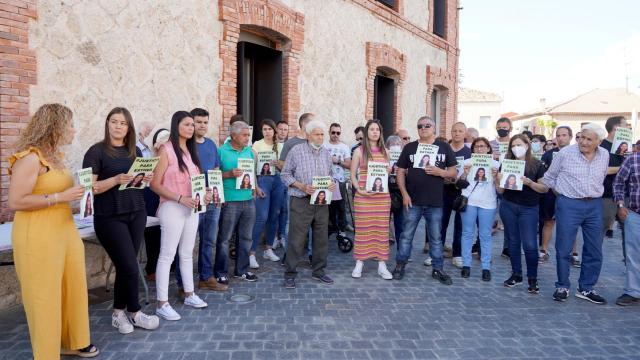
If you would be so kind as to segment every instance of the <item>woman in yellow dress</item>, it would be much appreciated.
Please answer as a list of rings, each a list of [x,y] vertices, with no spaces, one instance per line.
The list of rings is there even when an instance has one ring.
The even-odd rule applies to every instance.
[[[74,185],[73,178],[63,163],[58,147],[72,143],[74,132],[71,109],[59,104],[45,104],[37,110],[16,144],[17,153],[10,157],[10,182],[8,203],[11,210],[16,211],[13,225],[12,240],[16,271],[21,285],[22,299],[28,322],[34,359],[59,359],[61,355],[73,355],[85,358],[97,356],[99,351],[90,341],[88,306],[88,297],[85,273],[84,246],[74,223],[69,202],[82,199],[84,187]]]

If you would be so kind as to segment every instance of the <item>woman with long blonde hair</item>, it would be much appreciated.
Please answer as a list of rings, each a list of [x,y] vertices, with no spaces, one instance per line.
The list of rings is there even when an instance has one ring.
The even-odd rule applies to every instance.
[[[71,143],[75,133],[70,109],[60,104],[45,104],[38,109],[25,129],[15,146],[17,152],[10,157],[10,180],[8,204],[11,210],[16,211],[13,226],[12,239],[16,271],[20,282],[23,301],[29,327],[34,359],[59,359],[62,345],[62,353],[87,358],[97,356],[99,351],[90,341],[87,287],[86,283],[84,247],[72,217],[70,202],[80,200],[85,192],[83,186],[74,186],[73,177],[65,167],[60,147]]]

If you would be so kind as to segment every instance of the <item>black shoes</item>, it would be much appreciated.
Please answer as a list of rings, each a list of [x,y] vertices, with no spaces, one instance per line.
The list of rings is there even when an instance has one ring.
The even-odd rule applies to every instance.
[[[287,289],[294,289],[296,288],[295,279],[291,278],[288,278],[284,280],[284,287]]]
[[[603,305],[607,303],[606,299],[601,296],[597,294],[595,290],[587,291],[583,291],[579,289],[578,290],[575,294],[576,297],[582,299],[589,301],[596,304]]]
[[[395,268],[392,273],[394,281],[395,280],[400,280],[404,277],[405,273],[405,266],[402,264],[397,264]]]
[[[464,266],[463,267],[461,271],[461,277],[464,278],[469,278],[470,276],[470,267]]]
[[[523,282],[523,278],[521,274],[517,274],[513,273],[510,278],[503,282],[504,286],[511,288],[517,285],[519,285]]]
[[[492,278],[490,270],[484,269],[482,271],[482,280],[486,282],[492,281],[491,280]]]
[[[631,296],[627,294],[623,294],[623,295],[619,297],[616,301],[616,304],[620,306],[627,306],[640,304],[640,298],[638,298]]]
[[[539,292],[539,288],[537,280],[537,278],[529,278],[528,281],[528,293],[533,294],[538,294]]]
[[[569,293],[569,289],[565,288],[557,288],[554,293],[553,296],[553,298],[555,301],[564,302],[568,299]]]
[[[452,285],[452,281],[451,277],[442,270],[435,270],[435,268],[432,272],[432,278],[436,279],[437,280],[442,284],[447,285]]]

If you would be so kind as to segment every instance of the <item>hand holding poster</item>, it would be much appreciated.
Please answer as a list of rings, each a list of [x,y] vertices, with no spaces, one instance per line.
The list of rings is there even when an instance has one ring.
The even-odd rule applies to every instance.
[[[92,167],[82,169],[77,172],[78,184],[86,189],[80,202],[80,217],[85,218],[93,215],[93,193],[92,195],[93,178]]]
[[[119,190],[132,189],[142,189],[149,185],[144,181],[144,177],[150,175],[154,170],[159,160],[159,157],[149,158],[145,158],[137,157],[129,170],[126,174],[133,176],[133,178],[130,182],[126,184],[122,184],[119,188]]]
[[[258,175],[263,176],[275,175],[276,169],[274,165],[276,159],[276,155],[274,151],[257,151],[258,161]]]
[[[310,204],[315,205],[330,205],[332,198],[332,193],[329,189],[329,187],[332,182],[332,178],[329,176],[314,176],[312,182],[312,186],[316,189],[310,199]]]
[[[375,192],[388,193],[388,167],[389,165],[385,162],[380,162],[368,161],[367,171],[366,192]]]
[[[471,159],[471,167],[469,175],[467,179],[470,183],[472,181],[481,182],[492,183],[492,172],[493,158],[491,154],[477,154],[473,153]]]
[[[415,155],[414,156],[414,168],[420,168],[424,169],[428,166],[435,166],[437,156],[439,148],[440,147],[436,145],[424,144],[419,144]]]
[[[236,189],[253,189],[255,184],[254,165],[254,160],[250,158],[238,158],[238,168],[243,172],[240,177],[236,178]]]
[[[609,151],[613,154],[620,155],[625,155],[632,150],[633,139],[633,135],[632,130],[624,127],[618,127],[615,132],[614,137],[612,144],[611,151]]]
[[[204,173],[199,175],[191,176],[191,180],[192,198],[196,204],[194,211],[194,213],[202,213],[206,212],[206,206],[205,202],[206,188],[205,177]]]
[[[516,160],[504,159],[501,165],[501,180],[499,186],[504,189],[521,191],[523,187],[522,178],[524,176],[525,166],[525,161],[521,160]]]
[[[212,191],[212,203],[217,207],[218,207],[225,202],[223,187],[223,183],[222,174],[221,170],[209,170],[207,174],[209,187]]]

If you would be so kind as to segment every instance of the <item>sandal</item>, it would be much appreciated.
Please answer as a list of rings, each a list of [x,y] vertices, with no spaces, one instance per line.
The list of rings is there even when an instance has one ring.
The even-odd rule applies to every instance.
[[[62,353],[60,354],[64,355],[75,356],[83,358],[92,358],[98,356],[100,352],[96,346],[92,344],[91,344],[86,347],[82,349],[72,350],[63,349]]]

